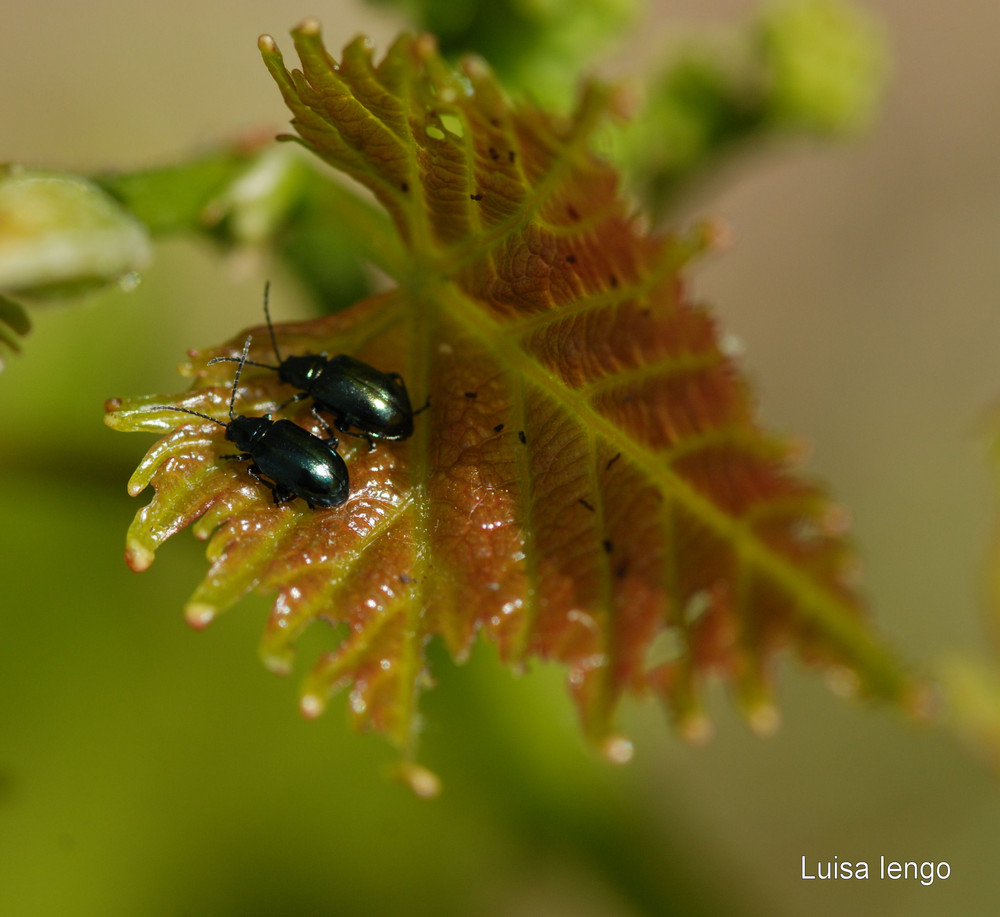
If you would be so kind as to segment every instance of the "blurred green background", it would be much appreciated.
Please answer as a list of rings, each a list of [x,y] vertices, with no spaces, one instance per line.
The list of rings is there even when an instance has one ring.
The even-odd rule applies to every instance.
[[[148,573],[133,575],[122,562],[126,526],[149,495],[128,499],[124,483],[152,439],[111,433],[100,421],[106,397],[183,389],[174,369],[188,347],[214,343],[259,320],[262,280],[271,275],[276,314],[288,319],[305,308],[281,271],[249,256],[220,259],[205,244],[163,244],[136,292],[94,295],[82,305],[33,309],[34,331],[0,377],[0,608],[0,912],[5,915],[344,914],[568,915],[993,913],[1000,839],[1000,793],[987,770],[946,735],[838,700],[793,660],[781,672],[782,730],[769,740],[752,737],[720,690],[710,698],[718,734],[705,749],[681,745],[654,707],[626,706],[623,724],[637,746],[633,763],[615,770],[583,748],[558,669],[543,667],[517,680],[483,646],[459,669],[437,652],[438,689],[425,696],[422,760],[444,780],[440,799],[424,803],[384,776],[395,755],[381,739],[348,732],[341,701],[316,723],[297,716],[295,680],[271,676],[255,657],[268,603],[247,600],[201,634],[185,627],[180,608],[204,570],[203,547],[187,532],[167,544]],[[741,337],[767,425],[805,436],[816,448],[810,467],[852,512],[864,559],[866,588],[880,629],[910,659],[928,662],[946,650],[975,652],[992,636],[981,623],[995,502],[981,421],[1000,393],[998,286],[1000,7],[988,0],[953,5],[886,0],[866,4],[882,17],[893,49],[894,74],[883,113],[870,135],[848,146],[788,145],[741,159],[685,205],[684,215],[722,215],[733,227],[733,248],[698,267],[693,291],[716,306],[726,329]],[[332,49],[363,29],[383,48],[400,24],[390,13],[350,3],[313,4],[176,0],[170,4],[20,2],[7,10],[0,36],[0,159],[80,170],[158,166],[247,129],[284,130],[288,116],[257,54],[256,36],[267,30],[289,51],[288,29],[307,14],[319,16]],[[648,21],[607,68],[612,74],[641,73],[695,27],[744,20],[756,4],[726,0],[675,0],[649,4]],[[915,881],[802,881],[799,860],[875,860],[948,861],[952,878],[925,888]],[[321,635],[303,641],[303,666],[315,655]]]

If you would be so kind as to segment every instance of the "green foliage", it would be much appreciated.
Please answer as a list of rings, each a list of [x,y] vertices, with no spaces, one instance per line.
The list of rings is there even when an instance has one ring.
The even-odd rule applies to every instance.
[[[770,7],[759,18],[755,36],[768,90],[765,112],[767,120],[790,129],[837,136],[852,132],[870,123],[880,101],[887,70],[883,40],[873,20],[858,6],[838,0],[800,0]]]
[[[400,8],[418,28],[435,36],[444,55],[451,60],[474,51],[487,60],[508,89],[523,92],[544,103],[565,109],[574,94],[579,73],[590,66],[597,55],[603,51],[633,23],[643,5],[640,0],[464,0],[368,0],[373,5]]]
[[[611,138],[641,199],[658,215],[696,178],[705,176],[724,156],[774,135],[846,137],[868,123],[880,99],[887,71],[885,46],[872,19],[858,6],[838,0],[794,0],[767,6],[744,31],[688,45],[679,52],[649,84],[645,106],[620,137]]]
[[[152,255],[145,226],[97,187],[79,176],[8,167],[0,170],[0,290],[38,297],[68,296],[106,285],[144,267]]]
[[[106,173],[95,180],[134,214],[157,236],[200,233],[226,248],[271,247],[291,264],[300,280],[327,311],[338,311],[365,295],[371,289],[363,268],[365,262],[391,272],[398,256],[383,215],[286,148],[255,142],[213,152],[174,166],[127,174]]]

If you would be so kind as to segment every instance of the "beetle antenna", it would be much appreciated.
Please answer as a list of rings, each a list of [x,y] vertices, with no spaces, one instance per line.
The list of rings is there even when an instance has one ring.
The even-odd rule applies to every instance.
[[[155,410],[167,410],[188,413],[216,423],[224,427],[228,425],[215,418],[199,412],[173,405],[152,405],[145,409],[148,413]]]
[[[229,414],[230,422],[233,422],[233,413],[235,397],[239,382],[239,379],[244,365],[245,365],[247,356],[252,339],[252,335],[248,335],[244,345],[243,351],[236,374],[233,385],[229,408]]]
[[[206,365],[209,365],[221,362],[228,362],[243,363],[247,365],[255,366],[272,370],[278,370],[280,367],[273,366],[255,361],[245,360],[239,357],[217,357],[210,360]]]
[[[270,281],[265,282],[264,297],[264,309],[268,327],[273,347],[279,366],[282,362],[278,348],[271,318],[269,312],[269,297]]]

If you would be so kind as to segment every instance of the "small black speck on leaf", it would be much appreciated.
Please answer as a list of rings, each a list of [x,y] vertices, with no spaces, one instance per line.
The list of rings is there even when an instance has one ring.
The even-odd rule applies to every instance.
[[[519,439],[522,444],[526,444],[527,441],[525,432],[523,430],[518,432]]]
[[[609,460],[606,466],[605,470],[609,470],[614,463],[621,457],[621,453],[619,452]]]
[[[493,429],[497,433],[501,432],[504,428],[504,425],[505,424],[501,423],[496,425]]]

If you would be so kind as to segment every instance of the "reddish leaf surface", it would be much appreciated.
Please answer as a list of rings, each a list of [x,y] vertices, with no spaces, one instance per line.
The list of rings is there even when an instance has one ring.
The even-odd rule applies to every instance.
[[[311,511],[300,500],[277,508],[240,463],[219,458],[234,451],[215,424],[148,407],[171,399],[163,395],[109,402],[107,421],[114,428],[165,432],[129,482],[132,494],[153,483],[157,495],[132,523],[127,558],[135,570],[148,566],[159,543],[196,519],[195,533],[209,540],[210,571],[188,605],[188,620],[201,627],[251,589],[277,594],[262,651],[272,669],[288,671],[297,636],[318,617],[347,626],[342,642],[313,668],[304,688],[303,710],[316,715],[335,691],[349,689],[351,717],[413,750],[419,692],[430,682],[423,650],[437,634],[460,661],[478,634],[496,643],[505,662],[519,666],[534,657],[562,660],[586,734],[615,760],[627,758],[629,746],[615,735],[615,714],[625,693],[659,695],[687,736],[704,734],[699,685],[713,674],[730,680],[754,725],[764,731],[776,723],[770,686],[775,653],[784,646],[840,675],[838,683],[903,703],[914,684],[868,628],[850,581],[855,565],[840,513],[817,486],[794,476],[789,445],[758,430],[745,381],[723,349],[711,314],[687,300],[678,270],[707,239],[649,235],[618,196],[614,170],[587,151],[590,135],[611,104],[609,93],[591,86],[573,117],[561,121],[527,104],[511,105],[478,60],[450,71],[427,38],[401,37],[377,66],[365,41],[351,43],[335,63],[310,21],[293,33],[304,71],[288,72],[269,37],[260,45],[306,146],[368,187],[392,216],[409,256],[396,289],[329,318],[276,328],[282,353],[343,352],[405,377],[415,404],[432,398],[410,441],[376,446],[345,437],[340,448],[350,468],[351,496],[343,507]],[[192,355],[193,390],[171,402],[225,419],[233,364],[205,365],[217,353],[238,354],[243,332],[219,349]],[[272,373],[247,367],[237,396],[237,413],[264,414],[292,395]],[[273,361],[265,328],[257,327],[251,359]],[[305,406],[287,415],[318,432]]]

